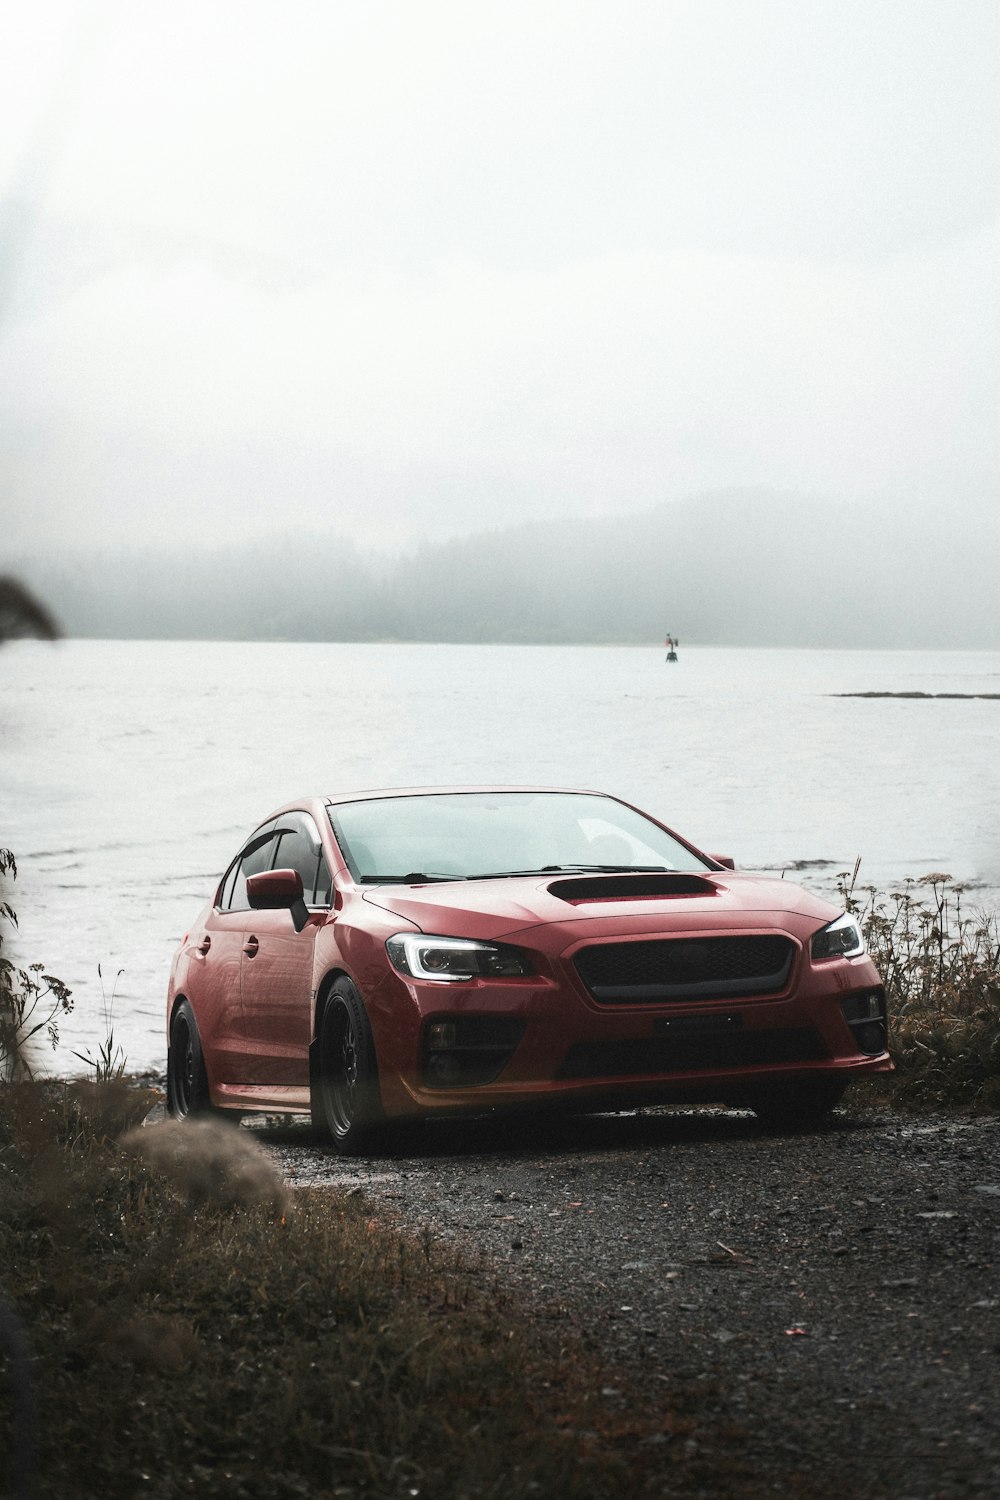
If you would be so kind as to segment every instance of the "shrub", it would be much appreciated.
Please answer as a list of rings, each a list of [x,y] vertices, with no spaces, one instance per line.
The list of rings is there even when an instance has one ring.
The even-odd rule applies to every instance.
[[[1000,931],[996,914],[967,913],[963,906],[963,888],[944,873],[932,873],[883,895],[873,885],[856,890],[857,865],[853,877],[841,876],[844,903],[861,921],[871,955],[882,973],[887,993],[892,1050],[897,1069],[893,1086],[893,1100],[913,1106],[947,1105],[989,1109],[1000,1108]]]
[[[3,952],[4,934],[0,925],[0,1082],[31,1076],[30,1053],[33,1040],[43,1032],[54,1050],[59,1041],[59,1019],[72,1009],[71,991],[61,980],[44,972],[44,965],[36,963],[25,969],[17,967]],[[10,850],[0,847],[0,880],[16,878],[16,861]],[[6,899],[0,899],[0,921],[16,927],[17,916]]]

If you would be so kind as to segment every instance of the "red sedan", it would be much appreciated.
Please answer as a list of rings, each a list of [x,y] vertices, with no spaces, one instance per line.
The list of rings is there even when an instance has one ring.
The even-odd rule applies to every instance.
[[[614,797],[585,791],[475,788],[367,792],[291,804],[263,822],[242,845],[174,957],[167,1006],[169,1108],[177,1118],[211,1110],[307,1112],[344,1153],[364,1150],[384,1122],[399,1118],[556,1106],[581,1110],[658,1103],[718,1102],[749,1107],[771,1123],[817,1123],[834,1107],[853,1076],[890,1069],[883,988],[855,918],[786,881],[735,872],[728,860],[703,853],[656,820]]]

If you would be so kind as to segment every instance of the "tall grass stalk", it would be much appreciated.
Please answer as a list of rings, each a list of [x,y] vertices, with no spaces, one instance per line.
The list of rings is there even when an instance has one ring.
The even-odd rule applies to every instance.
[[[73,1055],[94,1070],[95,1081],[100,1083],[120,1079],[124,1076],[127,1060],[124,1050],[114,1042],[113,1024],[114,1004],[117,993],[117,984],[125,969],[118,969],[110,995],[106,991],[102,967],[99,962],[98,973],[101,991],[105,1038],[95,1057],[88,1048],[85,1054],[74,1050]]]

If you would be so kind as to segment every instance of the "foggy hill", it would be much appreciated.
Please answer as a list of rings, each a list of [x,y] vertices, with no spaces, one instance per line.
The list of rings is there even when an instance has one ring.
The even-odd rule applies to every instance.
[[[766,493],[728,491],[620,517],[531,524],[459,537],[390,560],[359,550],[350,540],[319,531],[192,555],[189,550],[123,551],[15,559],[13,568],[45,595],[68,634],[99,637],[556,642],[652,642],[670,632],[693,644],[884,647],[995,647],[1000,639],[1000,595],[996,583],[1000,530],[995,522],[951,512],[900,517],[875,509],[827,505]]]

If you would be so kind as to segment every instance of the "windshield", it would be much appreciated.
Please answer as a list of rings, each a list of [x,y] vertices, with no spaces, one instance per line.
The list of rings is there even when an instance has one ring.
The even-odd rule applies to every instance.
[[[631,870],[704,871],[709,865],[676,839],[641,814],[611,798],[594,793],[512,792],[448,793],[390,797],[338,804],[329,809],[330,822],[355,881],[401,883],[418,880],[488,878],[507,874],[583,870]]]

